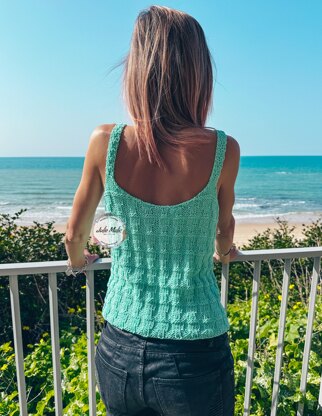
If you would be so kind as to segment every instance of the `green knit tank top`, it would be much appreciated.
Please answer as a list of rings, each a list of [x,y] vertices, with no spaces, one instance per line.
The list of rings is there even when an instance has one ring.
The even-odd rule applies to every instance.
[[[114,175],[115,160],[122,132],[126,124],[122,123],[114,126],[110,135],[106,165],[106,183],[104,195],[105,211],[114,214],[124,222],[126,227],[126,239],[117,247],[111,248],[111,271],[102,312],[103,317],[113,325],[130,332],[147,337],[188,340],[209,338],[221,335],[230,328],[228,318],[220,300],[220,293],[214,272],[213,255],[219,207],[216,192],[216,185],[225,157],[227,138],[223,131],[218,130],[215,158],[210,178],[206,186],[194,197],[181,203],[173,205],[158,205],[144,201],[127,192],[117,184]]]

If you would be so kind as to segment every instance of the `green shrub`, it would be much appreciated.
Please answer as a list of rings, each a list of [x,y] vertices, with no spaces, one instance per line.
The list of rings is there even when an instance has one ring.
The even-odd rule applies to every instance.
[[[278,331],[280,306],[280,302],[271,302],[271,298],[266,295],[260,295],[258,309],[259,313],[257,330],[251,402],[251,414],[266,416],[270,415]],[[286,322],[279,399],[277,414],[295,416],[297,412],[298,403],[301,399],[301,394],[299,389],[302,365],[307,318],[307,307],[300,302],[288,308]],[[247,361],[251,300],[232,303],[228,305],[227,310],[231,327],[230,329],[231,347],[235,362],[236,408],[235,415],[242,415],[243,411]],[[314,324],[309,366],[309,373],[306,398],[306,416],[318,416],[317,399],[319,394],[320,378],[322,367],[321,359],[322,343],[322,300],[320,296],[316,305],[316,318]]]
[[[62,387],[64,415],[81,416],[88,414],[89,405],[88,400],[87,361],[87,341],[85,333],[79,335],[74,327],[67,331],[61,331],[60,343],[61,349],[60,354],[62,374]],[[37,415],[55,415],[54,391],[51,347],[50,336],[45,332],[39,342],[34,345],[30,344],[25,359],[25,372],[28,402],[28,414]],[[15,373],[14,352],[10,342],[0,345],[0,389],[1,393],[0,410],[0,415],[19,415],[19,405],[17,401],[17,387],[14,381]],[[97,389],[96,393],[97,405],[97,416],[106,414],[104,405]],[[95,334],[95,343],[97,343],[99,336]]]

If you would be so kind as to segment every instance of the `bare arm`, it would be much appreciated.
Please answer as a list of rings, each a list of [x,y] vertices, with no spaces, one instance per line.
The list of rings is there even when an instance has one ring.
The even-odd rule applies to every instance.
[[[227,140],[226,156],[220,177],[219,189],[218,193],[219,213],[215,246],[218,253],[223,254],[228,252],[233,242],[235,226],[235,220],[232,213],[235,198],[234,187],[238,172],[240,159],[240,150],[238,142],[232,137],[228,135]],[[226,256],[219,259],[224,263],[228,263],[230,256]]]
[[[75,195],[71,214],[67,224],[65,239],[65,245],[67,253],[73,268],[79,268],[83,266],[85,261],[84,250],[89,237],[96,209],[103,194],[104,190],[104,186],[100,172],[99,166],[104,163],[106,152],[102,151],[103,146],[106,139],[106,133],[98,126],[91,135],[89,144],[85,159],[81,180]]]

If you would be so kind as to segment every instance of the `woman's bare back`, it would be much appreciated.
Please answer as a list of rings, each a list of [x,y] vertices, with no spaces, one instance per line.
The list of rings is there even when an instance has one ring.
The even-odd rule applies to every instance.
[[[197,194],[207,185],[210,177],[215,157],[217,140],[217,133],[214,132],[212,141],[205,145],[200,146],[198,150],[190,150],[188,145],[179,152],[174,151],[170,148],[162,147],[159,149],[166,163],[168,169],[167,173],[155,164],[150,164],[147,155],[142,154],[142,159],[140,159],[135,139],[133,126],[126,125],[122,133],[115,161],[115,165],[114,178],[118,185],[130,194],[144,201],[158,205],[174,205],[193,198]],[[109,135],[114,125],[112,124],[104,124],[99,127],[105,132],[101,141],[102,153],[106,156],[107,152]],[[105,161],[103,157],[100,163],[100,171],[103,184],[105,179]],[[218,192],[220,182],[218,180],[217,190]]]

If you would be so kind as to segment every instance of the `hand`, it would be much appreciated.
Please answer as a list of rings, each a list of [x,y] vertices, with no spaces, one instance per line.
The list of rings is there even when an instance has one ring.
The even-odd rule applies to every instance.
[[[224,256],[220,256],[215,252],[214,256],[213,257],[216,263],[217,262],[221,262],[222,264],[226,264],[235,259],[240,253],[240,251],[235,247],[237,246],[233,245],[229,254],[230,255]]]
[[[99,255],[97,254],[91,254],[85,247],[84,251],[84,255],[87,257],[88,261],[88,265],[92,264],[93,263],[98,259],[99,259]]]
[[[230,261],[234,260],[237,256],[241,254],[241,252],[236,248],[238,247],[234,246],[233,247],[230,253],[229,257],[229,261]]]

